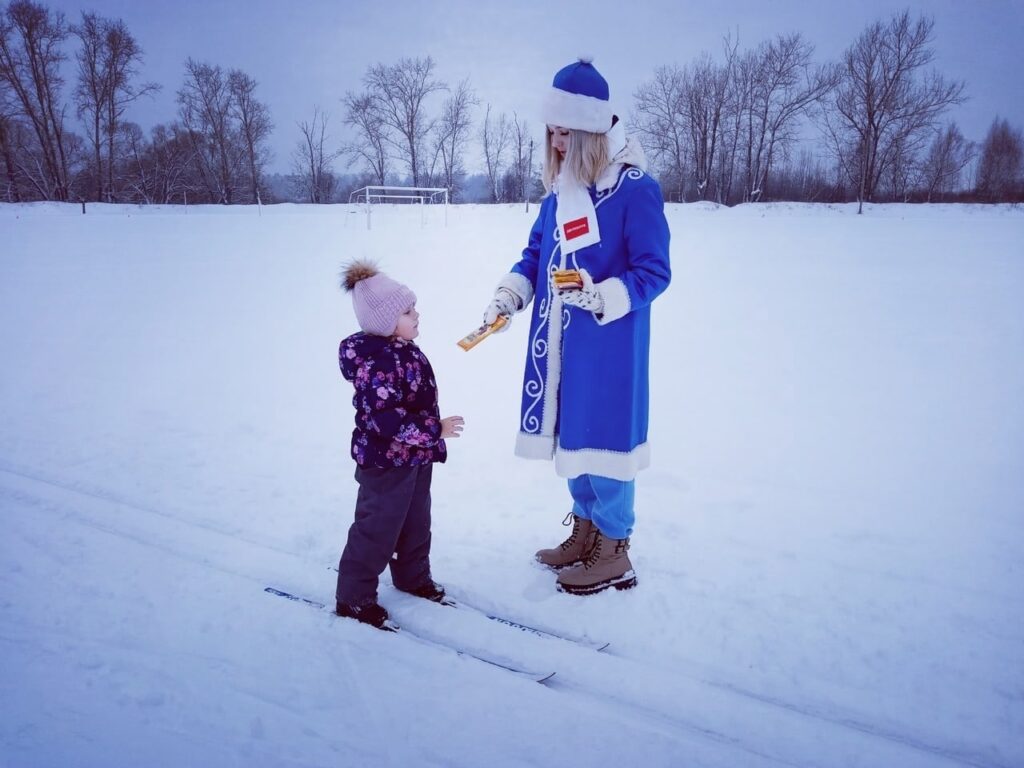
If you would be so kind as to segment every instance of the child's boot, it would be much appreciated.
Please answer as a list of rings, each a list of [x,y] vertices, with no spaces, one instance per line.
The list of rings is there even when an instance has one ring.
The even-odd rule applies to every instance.
[[[418,588],[409,590],[403,589],[399,589],[399,591],[405,592],[414,596],[439,603],[445,603],[446,595],[444,587],[431,580]]]
[[[597,531],[594,545],[585,560],[574,567],[560,573],[557,582],[558,591],[579,595],[588,595],[598,593],[612,586],[621,591],[636,586],[637,580],[627,553],[629,548],[629,539],[611,539]]]
[[[352,618],[360,622],[385,631],[397,631],[398,627],[390,619],[386,610],[375,601],[358,605],[352,605],[340,602],[336,603],[336,614],[341,617]]]
[[[573,529],[568,538],[555,548],[551,549],[543,549],[537,552],[535,556],[539,562],[555,570],[561,569],[581,562],[593,546],[597,530],[591,521],[572,514],[573,522]]]

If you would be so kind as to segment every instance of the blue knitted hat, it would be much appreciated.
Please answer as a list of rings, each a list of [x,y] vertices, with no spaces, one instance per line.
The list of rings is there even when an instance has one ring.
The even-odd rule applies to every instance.
[[[542,117],[547,124],[594,133],[606,133],[611,127],[613,114],[609,98],[609,84],[594,67],[590,58],[580,57],[577,61],[563,68],[555,74],[551,88],[545,97],[542,108]]]

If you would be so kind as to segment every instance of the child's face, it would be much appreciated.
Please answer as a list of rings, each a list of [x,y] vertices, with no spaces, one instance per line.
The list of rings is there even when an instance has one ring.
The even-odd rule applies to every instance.
[[[404,313],[399,316],[395,333],[399,338],[410,341],[414,339],[418,336],[418,323],[419,315],[414,305]]]

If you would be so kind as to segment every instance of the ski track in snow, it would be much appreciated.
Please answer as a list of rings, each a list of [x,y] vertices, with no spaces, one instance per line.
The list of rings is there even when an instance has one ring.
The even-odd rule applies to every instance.
[[[517,206],[453,206],[447,211],[383,206],[367,219],[346,206],[268,206],[258,218],[244,209],[111,206],[0,205],[5,244],[0,267],[0,765],[108,767],[161,764],[283,768],[340,765],[543,768],[595,761],[667,767],[1011,768],[1024,762],[1024,599],[1020,595],[1024,458],[1023,210],[1003,206],[870,206],[858,217],[850,206],[763,206],[669,205],[674,280],[652,314],[652,465],[638,484],[638,524],[632,551],[641,586],[580,601],[554,593],[552,575],[528,562],[533,550],[562,538],[566,492],[548,465],[510,457],[528,325],[524,317],[468,354],[453,344],[474,326],[494,284],[519,252],[533,217]],[[435,367],[443,411],[466,416],[467,428],[434,478],[434,572],[456,598],[530,624],[612,642],[608,653],[530,636],[472,614],[409,601],[382,583],[381,600],[401,623],[557,674],[546,686],[264,595],[268,584],[329,603],[334,579],[327,569],[343,541],[355,498],[347,449],[352,395],[337,373],[337,340],[355,330],[349,301],[336,289],[338,265],[354,255],[375,259],[418,294],[423,346]]]
[[[294,559],[299,567],[313,565],[300,555],[268,544],[251,540],[144,505],[129,501],[114,492],[93,486],[86,489],[76,484],[45,476],[42,472],[0,464],[0,472],[8,476],[7,484],[0,484],[0,497],[29,504],[35,508],[59,514],[64,519],[145,547],[150,547],[177,558],[261,585],[267,585],[266,577],[231,569],[217,563],[215,555],[199,557],[189,553],[184,544],[184,535],[166,530],[162,541],[132,533],[83,513],[83,507],[72,500],[77,496],[102,504],[104,513],[117,507],[151,516],[168,528],[225,539],[229,545],[255,547]],[[599,706],[612,717],[627,719],[640,729],[651,729],[651,718],[663,726],[654,730],[669,739],[681,729],[693,735],[733,748],[774,765],[800,767],[810,764],[789,761],[755,747],[739,737],[699,725],[674,713],[646,705],[639,696],[635,699],[609,697],[558,670],[556,679],[544,684],[555,691],[586,698],[592,706]],[[858,733],[941,758],[950,764],[983,768],[1010,768],[975,755],[963,754],[920,741],[909,735],[889,732],[879,726],[749,691],[730,684],[672,671],[688,681],[786,713]],[[579,653],[588,657],[587,664],[605,667],[589,674],[605,680],[610,672],[621,678],[637,677],[629,671],[631,666],[649,666],[638,660],[620,656],[613,651],[604,653],[611,661],[596,661],[592,656],[600,652],[580,648]],[[251,692],[241,692],[288,712],[288,705]],[[358,667],[347,648],[344,655],[359,687]],[[539,639],[541,643],[561,643],[555,639]],[[197,539],[190,535],[189,545],[196,545]],[[765,718],[763,714],[754,716],[760,722]],[[665,677],[665,670],[659,670],[659,676]]]

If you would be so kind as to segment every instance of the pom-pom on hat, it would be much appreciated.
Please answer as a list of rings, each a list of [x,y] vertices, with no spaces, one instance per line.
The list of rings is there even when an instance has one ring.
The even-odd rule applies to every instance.
[[[390,336],[395,332],[399,316],[409,310],[416,302],[416,297],[411,289],[381,273],[373,262],[358,260],[349,264],[344,270],[342,276],[342,287],[348,292],[352,293],[355,314],[360,327],[364,332],[381,336]]]
[[[611,128],[613,115],[609,97],[609,85],[593,65],[591,57],[581,57],[555,74],[551,88],[544,98],[542,116],[546,124],[604,134]]]

